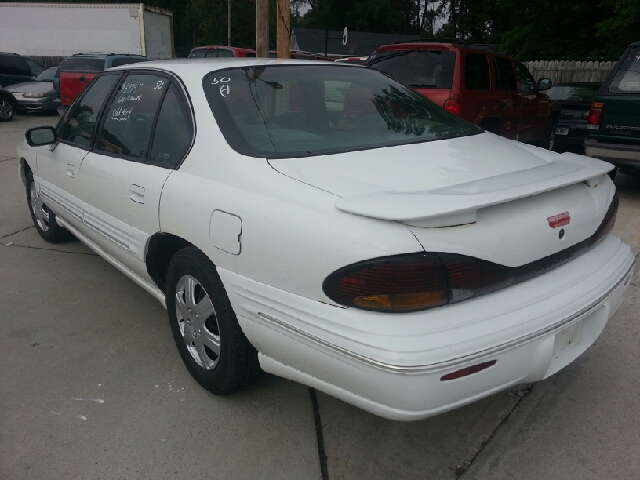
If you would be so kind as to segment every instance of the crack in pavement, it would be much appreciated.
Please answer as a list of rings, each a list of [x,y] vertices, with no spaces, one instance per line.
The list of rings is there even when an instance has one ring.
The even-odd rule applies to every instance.
[[[309,393],[311,398],[313,409],[316,433],[317,438],[318,454],[319,457],[322,480],[329,480],[327,464],[327,458],[325,450],[322,430],[322,426],[318,402],[315,389],[309,386]]]
[[[3,158],[0,158],[0,163],[3,162],[14,160],[18,160],[17,159],[16,157],[7,157]]]
[[[30,226],[12,233],[7,234],[0,237],[0,239],[3,239],[9,237],[18,233],[20,233],[32,228],[35,228],[34,224]]]
[[[79,255],[92,256],[99,256],[98,254],[94,253],[77,252],[61,250],[50,248],[37,247],[28,245],[24,245],[16,244],[10,241],[10,244],[0,244],[1,245],[7,247],[18,247],[22,248],[40,250],[62,253]]]
[[[455,480],[461,480],[465,474],[485,448],[491,441],[504,424],[505,424],[525,398],[530,394],[534,387],[533,383],[519,390],[515,394],[519,396],[519,399],[486,439],[482,442],[473,456],[465,461],[455,469]]]

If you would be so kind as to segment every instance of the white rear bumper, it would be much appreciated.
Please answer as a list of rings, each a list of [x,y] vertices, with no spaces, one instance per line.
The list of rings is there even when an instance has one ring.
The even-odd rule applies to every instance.
[[[629,248],[616,237],[610,235],[593,249],[559,268],[534,279],[496,293],[458,304],[411,314],[386,314],[343,308],[297,296],[228,272],[220,272],[235,311],[246,335],[258,350],[262,368],[266,371],[316,388],[380,416],[400,420],[416,420],[449,410],[517,384],[540,380],[560,370],[585,351],[598,337],[620,302],[633,274],[634,257]],[[496,364],[478,373],[453,380],[441,381],[443,376],[467,367],[494,360]]]

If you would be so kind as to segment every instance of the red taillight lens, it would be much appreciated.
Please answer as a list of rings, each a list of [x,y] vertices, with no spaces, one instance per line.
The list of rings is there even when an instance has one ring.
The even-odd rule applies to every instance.
[[[503,288],[513,282],[508,268],[474,258],[452,254],[418,253],[382,258],[358,263],[339,270],[330,275],[323,284],[323,289],[327,296],[338,303],[368,310],[395,312],[404,312],[420,310],[456,302]]]
[[[444,109],[457,116],[461,116],[461,107],[457,100],[453,99],[450,98],[445,101],[443,105]]]
[[[589,111],[587,118],[587,123],[595,125],[599,125],[600,121],[601,121],[602,111],[604,104],[599,102],[593,102]]]

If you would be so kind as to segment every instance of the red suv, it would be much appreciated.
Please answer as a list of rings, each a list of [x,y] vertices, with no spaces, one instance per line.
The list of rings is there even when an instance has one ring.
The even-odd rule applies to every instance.
[[[58,94],[62,105],[61,110],[68,108],[83,89],[87,85],[101,72],[109,68],[128,64],[142,62],[150,59],[143,56],[127,54],[86,54],[82,53],[66,57],[59,65],[54,78],[54,88]]]
[[[486,48],[473,47],[461,42],[439,42],[416,41],[379,47],[370,57],[364,65],[385,73],[401,83],[413,88],[450,112],[491,132],[519,141],[538,144],[553,150],[560,106],[541,92],[551,87],[551,80],[546,78],[540,79],[537,84],[528,70],[521,62]]]

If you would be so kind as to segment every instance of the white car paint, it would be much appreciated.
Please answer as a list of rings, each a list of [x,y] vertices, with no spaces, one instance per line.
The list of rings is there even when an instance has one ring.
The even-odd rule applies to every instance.
[[[75,155],[74,188],[61,172],[51,172],[50,147],[18,146],[18,155],[32,167],[37,183],[66,227],[163,302],[163,294],[143,267],[149,238],[158,231],[177,235],[202,250],[216,266],[245,335],[258,350],[262,369],[310,385],[381,416],[410,421],[448,410],[516,384],[540,380],[570,363],[594,342],[619,304],[633,272],[634,258],[628,246],[611,234],[590,250],[558,268],[520,284],[481,297],[424,311],[400,314],[365,311],[336,304],[322,291],[322,282],[332,272],[347,265],[379,257],[424,251],[465,254],[515,268],[565,249],[594,234],[616,190],[606,173],[612,166],[586,157],[556,154],[486,134],[448,140],[297,159],[270,159],[241,156],[227,143],[212,114],[202,88],[202,78],[214,69],[255,64],[256,60],[191,60],[126,66],[121,69],[155,69],[172,72],[183,82],[193,106],[196,129],[195,143],[178,170],[170,170],[119,160],[104,168],[98,154]],[[486,360],[497,360],[493,368],[449,382],[440,381],[443,375]],[[563,238],[547,224],[547,219],[569,209],[572,219]],[[419,220],[440,215],[449,216],[444,228],[427,227]],[[462,211],[473,211],[458,223],[450,221]],[[52,152],[59,157],[67,151],[61,143]],[[419,211],[405,217],[402,209]],[[397,205],[387,198],[403,198]]]

